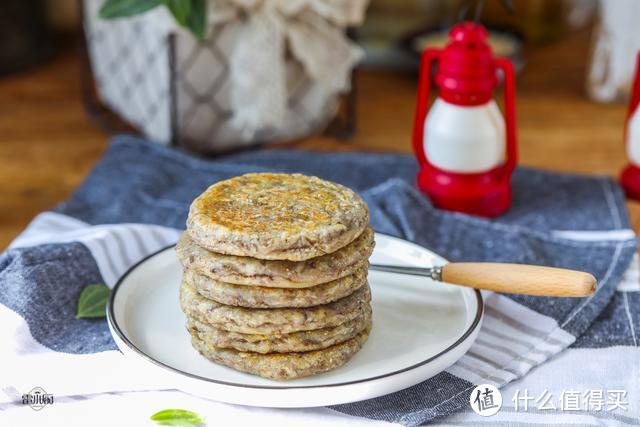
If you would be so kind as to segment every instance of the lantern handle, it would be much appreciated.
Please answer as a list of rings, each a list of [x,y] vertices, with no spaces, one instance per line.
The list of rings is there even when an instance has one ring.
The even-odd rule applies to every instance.
[[[506,127],[506,144],[507,158],[503,170],[506,175],[510,175],[515,168],[518,158],[517,136],[516,123],[515,98],[515,74],[512,62],[508,59],[503,57],[498,57],[494,59],[495,67],[503,71],[504,81],[504,104]]]
[[[427,160],[424,151],[424,145],[423,141],[424,135],[424,124],[427,113],[431,87],[431,72],[434,61],[439,60],[442,51],[438,49],[425,49],[422,54],[421,61],[419,83],[418,88],[414,122],[413,133],[413,149],[420,165],[426,164]]]

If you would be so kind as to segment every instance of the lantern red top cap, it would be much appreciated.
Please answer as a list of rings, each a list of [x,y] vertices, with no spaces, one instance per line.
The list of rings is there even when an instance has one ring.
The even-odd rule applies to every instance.
[[[435,77],[435,81],[440,90],[440,97],[446,101],[458,105],[479,105],[488,102],[492,97],[492,93],[498,83],[493,53],[487,41],[488,33],[482,25],[471,22],[463,22],[453,27],[449,34],[449,42],[443,50],[440,59],[440,63]]]

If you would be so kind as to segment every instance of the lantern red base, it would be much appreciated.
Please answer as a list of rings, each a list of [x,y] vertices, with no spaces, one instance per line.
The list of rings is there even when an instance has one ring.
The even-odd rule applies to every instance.
[[[621,183],[625,191],[626,195],[630,198],[636,199],[640,200],[640,167],[630,164],[623,171],[621,175]]]
[[[430,166],[422,168],[418,174],[417,179],[418,188],[429,197],[435,206],[442,209],[461,212],[486,217],[496,217],[507,211],[511,203],[512,197],[510,177],[505,177],[503,168],[497,168],[488,172],[467,174],[447,172]]]

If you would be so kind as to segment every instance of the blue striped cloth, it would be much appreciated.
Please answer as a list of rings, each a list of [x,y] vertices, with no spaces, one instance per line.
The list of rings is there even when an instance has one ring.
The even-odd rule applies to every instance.
[[[411,156],[356,153],[327,154],[277,150],[250,151],[210,161],[124,135],[115,139],[97,166],[69,200],[37,217],[0,257],[0,417],[2,425],[143,425],[154,410],[183,405],[215,420],[271,425],[330,424],[472,425],[625,424],[638,425],[640,417],[640,337],[640,290],[635,236],[629,225],[623,196],[617,185],[607,178],[564,175],[521,168],[513,175],[515,200],[509,213],[494,221],[438,210],[412,186],[417,167]],[[369,204],[374,229],[416,242],[452,260],[500,261],[550,265],[591,271],[600,281],[596,294],[586,299],[546,298],[486,293],[486,316],[476,341],[467,354],[441,374],[408,389],[375,399],[327,408],[292,410],[238,407],[191,396],[138,375],[133,365],[117,351],[105,321],[75,319],[76,298],[86,284],[100,282],[112,287],[123,273],[141,258],[175,241],[184,226],[189,203],[212,182],[254,171],[301,172],[340,182],[358,191]],[[486,420],[473,412],[468,399],[477,384],[492,384],[502,389],[503,407],[499,413]],[[21,403],[21,396],[37,385],[55,396],[55,404],[36,412]],[[575,395],[580,394],[580,407],[566,408],[565,399],[575,406]]]

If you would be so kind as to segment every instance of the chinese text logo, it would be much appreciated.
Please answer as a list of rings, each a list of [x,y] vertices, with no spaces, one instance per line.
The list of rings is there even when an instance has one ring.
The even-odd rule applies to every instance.
[[[472,408],[478,415],[485,416],[491,416],[496,414],[500,409],[502,405],[502,396],[499,390],[495,386],[488,384],[482,384],[474,388],[470,396],[470,404]]]

